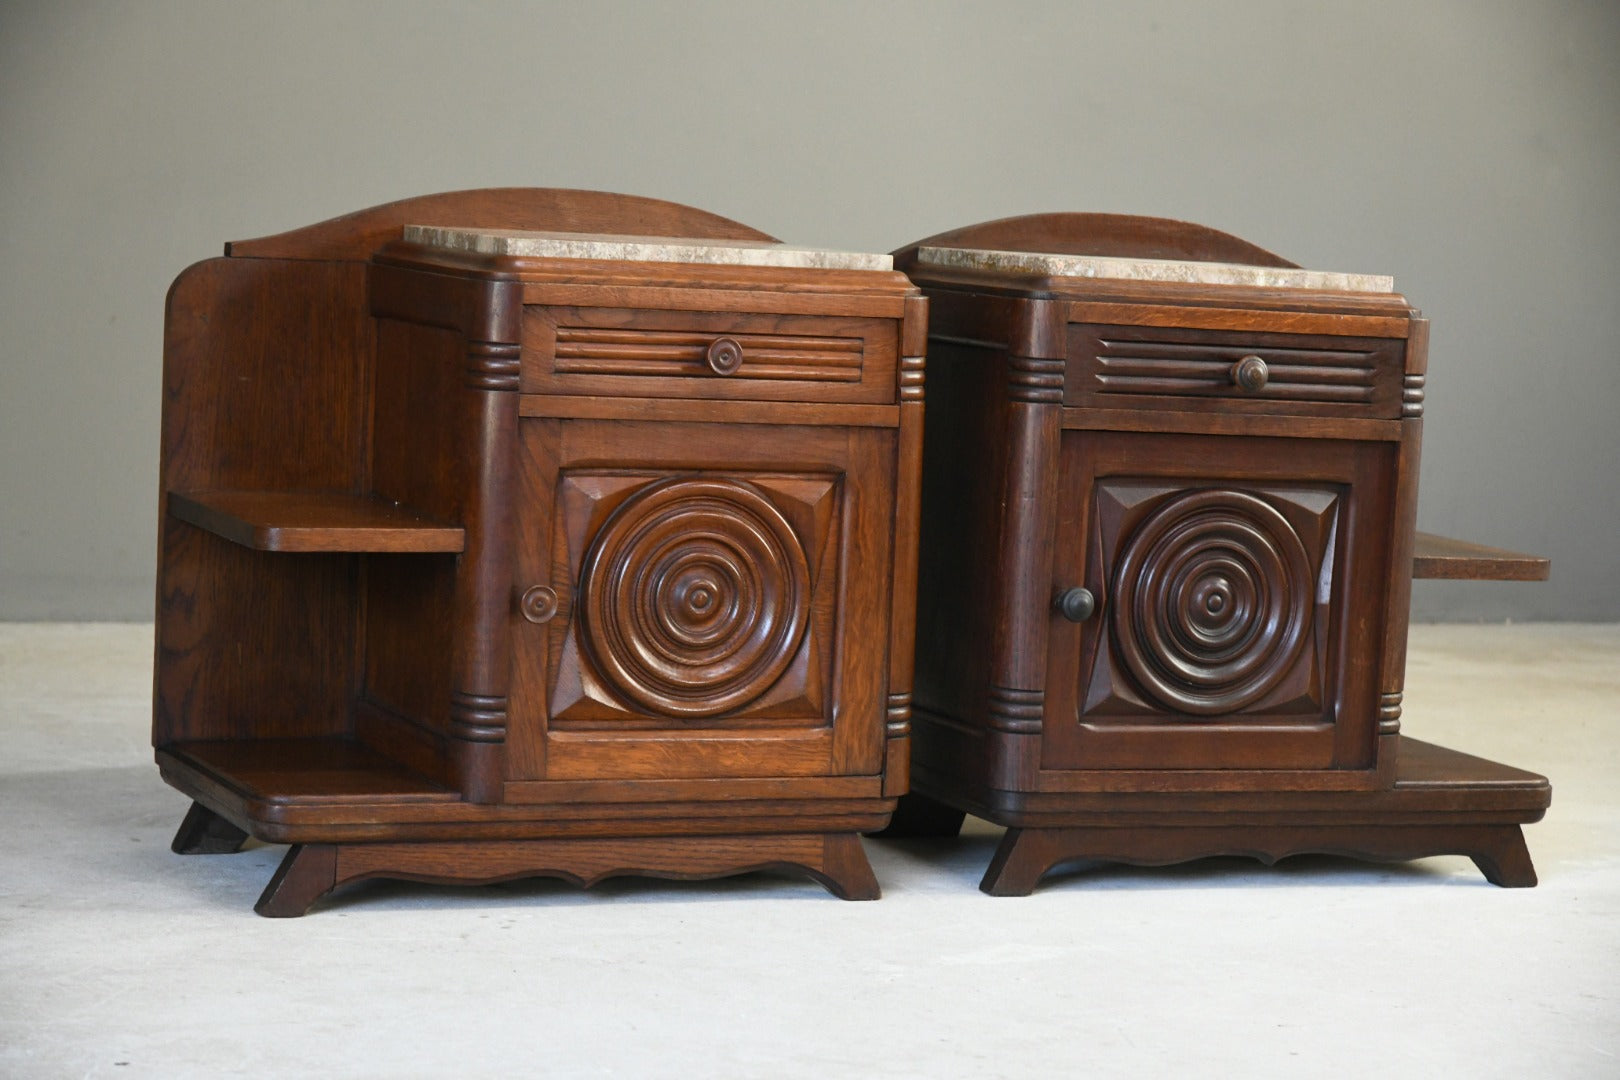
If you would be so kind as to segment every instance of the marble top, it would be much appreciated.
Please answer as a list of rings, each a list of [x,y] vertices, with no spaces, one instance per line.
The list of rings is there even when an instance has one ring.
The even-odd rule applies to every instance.
[[[1377,293],[1394,293],[1394,280],[1391,276],[1320,271],[1215,262],[1125,258],[928,246],[921,246],[917,253],[917,262],[942,267],[1068,277],[1199,284],[1238,285]]]
[[[531,257],[848,270],[892,270],[892,259],[889,255],[836,250],[793,247],[772,242],[739,240],[706,240],[697,238],[441,227],[405,225],[404,240],[435,247],[485,254]]]

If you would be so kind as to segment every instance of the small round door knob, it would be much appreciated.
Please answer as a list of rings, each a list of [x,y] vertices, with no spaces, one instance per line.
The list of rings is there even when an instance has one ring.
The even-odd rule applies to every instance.
[[[1257,355],[1249,355],[1241,358],[1231,367],[1230,376],[1233,383],[1242,389],[1250,392],[1257,391],[1265,387],[1269,380],[1269,368],[1265,361]]]
[[[527,590],[522,596],[520,602],[520,611],[524,618],[535,624],[543,624],[555,616],[558,610],[558,597],[554,590],[545,586],[536,586]]]
[[[727,337],[719,337],[711,343],[707,351],[707,363],[716,374],[724,376],[732,374],[738,370],[743,360],[743,351],[741,345],[734,339]]]
[[[1096,601],[1092,591],[1082,587],[1073,587],[1059,594],[1054,599],[1053,606],[1065,619],[1077,623],[1083,622],[1092,616],[1096,608]]]

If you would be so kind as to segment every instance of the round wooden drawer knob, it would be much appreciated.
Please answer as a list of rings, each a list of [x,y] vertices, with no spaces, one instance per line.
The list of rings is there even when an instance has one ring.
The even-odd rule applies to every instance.
[[[716,374],[724,376],[732,374],[739,369],[743,360],[742,346],[734,339],[727,337],[719,337],[711,343],[707,351],[707,363]]]
[[[1054,598],[1053,606],[1056,611],[1069,621],[1079,623],[1089,619],[1096,610],[1096,602],[1093,592],[1080,586],[1066,590]]]
[[[1254,355],[1241,357],[1233,366],[1230,373],[1232,382],[1244,391],[1254,392],[1264,388],[1269,380],[1269,367],[1261,357]]]
[[[533,623],[540,624],[546,623],[556,615],[558,608],[558,597],[554,590],[545,586],[536,586],[527,590],[522,596],[520,603],[520,611],[524,618]]]

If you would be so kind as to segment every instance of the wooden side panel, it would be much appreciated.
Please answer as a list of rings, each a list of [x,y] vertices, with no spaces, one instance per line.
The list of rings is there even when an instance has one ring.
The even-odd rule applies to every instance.
[[[999,509],[1002,499],[1002,471],[994,466],[1005,444],[1005,416],[996,405],[1004,380],[987,350],[931,341],[928,397],[924,425],[916,635],[915,704],[931,714],[964,721],[981,715],[990,679],[989,663],[999,595],[995,575],[1001,541]],[[924,754],[929,748],[919,739],[913,753]]]
[[[252,551],[172,518],[161,527],[153,744],[159,747],[178,740],[242,738],[292,738],[335,734],[347,730],[349,690],[355,678],[354,604],[357,593],[357,557],[341,555],[285,555]]]
[[[444,752],[451,688],[450,656],[453,642],[452,617],[455,577],[455,557],[371,557],[365,567],[364,699],[383,711],[373,715],[364,735],[375,748],[398,757],[405,752],[399,748],[429,739]],[[390,731],[401,725],[415,730]]]
[[[994,771],[1003,782],[1019,786],[1033,781],[1046,695],[1046,642],[1054,532],[1061,500],[1055,471],[1064,380],[1060,313],[1045,305],[1031,305],[964,341],[954,299],[940,304],[944,333],[932,337],[930,399],[926,425],[917,637],[917,700],[923,724],[913,752],[924,767],[966,772]],[[960,741],[940,734],[940,723],[961,725],[983,744],[961,756],[949,749]]]
[[[288,555],[252,552],[168,516],[168,491],[249,490],[358,492],[362,491],[373,333],[365,312],[363,269],[356,265],[310,261],[215,259],[188,268],[170,289],[166,316],[160,483],[160,519],[153,738],[156,746],[180,739],[317,735],[346,730],[348,696],[356,680],[354,611],[358,561],[347,555]]]

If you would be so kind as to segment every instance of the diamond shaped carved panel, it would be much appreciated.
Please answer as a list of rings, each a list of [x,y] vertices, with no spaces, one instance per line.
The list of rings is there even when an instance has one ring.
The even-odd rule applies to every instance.
[[[1214,718],[1243,713],[1318,714],[1324,711],[1327,633],[1340,493],[1333,487],[1309,486],[1244,489],[1111,481],[1097,484],[1095,548],[1108,582],[1082,716],[1088,720],[1117,715],[1140,722],[1158,714]]]

